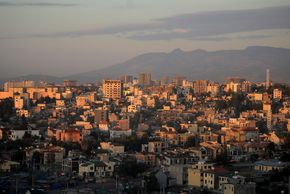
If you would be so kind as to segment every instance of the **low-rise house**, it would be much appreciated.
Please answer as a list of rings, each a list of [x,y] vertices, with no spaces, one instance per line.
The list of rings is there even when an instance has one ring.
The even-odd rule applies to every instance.
[[[2,160],[1,162],[0,160],[0,172],[4,172],[8,173],[13,171],[19,169],[20,165],[20,163],[18,162],[6,160]]]
[[[40,130],[32,127],[28,125],[27,126],[23,126],[11,128],[8,132],[8,137],[9,139],[14,141],[18,139],[22,139],[25,135],[38,136],[39,138],[40,134]]]
[[[151,166],[155,166],[156,164],[156,158],[155,154],[146,152],[137,152],[139,153],[135,153],[134,155],[138,163],[141,163],[146,164]]]
[[[16,113],[19,117],[22,117],[23,116],[27,118],[28,116],[29,118],[31,114],[30,113],[27,109],[18,109],[17,108]]]
[[[60,165],[62,164],[63,158],[65,154],[65,152],[64,148],[58,147],[50,147],[40,152],[43,153],[43,164],[46,165],[56,165],[54,164]]]
[[[164,165],[168,166],[175,165],[184,165],[193,164],[197,162],[198,161],[198,157],[193,154],[189,152],[180,151],[169,151],[164,153]]]
[[[256,194],[256,184],[252,182],[248,182],[250,183],[227,183],[223,184],[222,194]]]
[[[278,160],[272,159],[274,160],[263,160],[255,162],[254,167],[255,170],[260,171],[268,172],[269,171],[277,170],[279,171],[283,169],[287,166],[286,163],[282,162]]]
[[[229,172],[222,167],[213,167],[212,169],[205,171],[204,170],[203,177],[203,186],[209,189],[218,189],[219,185],[219,176],[221,176]]]
[[[227,144],[227,154],[231,159],[231,161],[235,161],[237,162],[245,158],[245,154],[241,145],[235,144]]]
[[[231,141],[236,141],[240,142],[247,141],[253,141],[251,140],[258,141],[259,139],[259,132],[258,128],[251,127],[248,127],[244,128],[222,128],[222,131],[226,133],[226,137],[225,137],[226,142]]]
[[[268,133],[270,134],[264,134],[264,140],[273,142],[273,143],[277,144],[281,144],[285,143],[286,137],[287,137],[287,133],[283,133],[273,131],[273,132]]]
[[[237,170],[233,176],[233,173],[227,173],[219,176],[218,179],[218,190],[222,191],[221,190],[223,189],[223,185],[228,183],[239,184],[244,184],[246,180],[246,177],[239,175],[238,174]]]
[[[84,160],[78,157],[69,157],[64,159],[63,160],[62,165],[62,169],[63,173],[71,176],[72,175],[77,175],[79,172],[79,166],[82,162]]]
[[[186,185],[187,185],[188,181],[188,173],[187,169],[188,169],[187,165],[179,164],[175,164],[177,165],[171,165],[166,168],[168,171],[170,175],[170,177],[174,178],[176,182],[176,185],[181,185],[179,186]]]
[[[201,161],[196,164],[188,168],[188,186],[195,187],[203,187],[204,183],[204,172],[209,170],[213,168],[213,164],[211,163],[207,163],[203,161]]]
[[[263,155],[266,151],[267,153],[267,147],[269,143],[270,142],[246,142],[241,144],[245,153],[250,154],[254,154]]]
[[[125,149],[124,145],[120,145],[109,142],[101,142],[100,145],[103,150],[108,150],[112,152],[114,154],[123,154]]]
[[[160,189],[164,190],[168,187],[172,187],[172,186],[176,185],[176,180],[172,177],[171,176],[169,172],[167,171],[159,170],[155,175],[156,178],[160,187]]]
[[[200,143],[200,146],[204,148],[206,148],[208,155],[212,159],[216,159],[217,156],[221,154],[222,154],[223,150],[222,145],[216,142],[212,141],[207,141],[209,142],[204,142]]]
[[[110,162],[106,163],[107,162],[97,161],[89,161],[79,164],[79,176],[82,177],[89,178],[87,177],[101,178],[106,177],[110,177],[113,175],[114,169],[114,163]]]
[[[86,162],[79,164],[79,171],[78,173],[80,177],[86,177],[84,178],[93,177],[95,176],[95,166],[93,162]]]
[[[108,132],[109,130],[109,123],[106,121],[100,121],[98,125],[99,126],[99,130],[103,132]]]
[[[68,129],[66,130],[57,130],[56,133],[56,140],[59,141],[70,142],[81,143],[83,139],[83,136],[80,130],[76,129]]]
[[[114,128],[110,130],[110,138],[118,138],[122,136],[130,136],[132,135],[132,131],[131,129],[127,129],[125,130],[118,127],[114,127]]]
[[[148,144],[143,144],[142,147],[142,151],[147,152],[156,153],[160,153],[164,151],[168,148],[168,143],[166,142],[154,140],[155,141],[149,141]]]

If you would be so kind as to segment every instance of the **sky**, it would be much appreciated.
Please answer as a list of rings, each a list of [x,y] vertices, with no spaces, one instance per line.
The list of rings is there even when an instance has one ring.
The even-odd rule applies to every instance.
[[[140,54],[151,52],[169,52],[177,48],[184,50],[192,50],[201,49],[210,50],[243,49],[252,45],[290,48],[290,0],[285,0],[0,0],[0,79],[32,74],[38,74],[58,76],[66,76],[97,69],[123,62]]]

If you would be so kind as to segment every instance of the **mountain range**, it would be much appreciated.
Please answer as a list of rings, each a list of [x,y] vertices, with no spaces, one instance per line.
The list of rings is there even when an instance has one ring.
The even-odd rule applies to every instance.
[[[261,81],[265,80],[265,73],[267,68],[270,68],[271,80],[275,82],[286,83],[290,83],[290,49],[259,46],[252,46],[242,50],[234,50],[208,51],[204,50],[184,51],[180,49],[176,49],[169,53],[156,52],[143,54],[135,57],[125,62],[100,69],[92,71],[77,74],[60,78],[49,76],[40,75],[40,77],[36,75],[22,76],[21,79],[27,79],[33,77],[37,80],[41,78],[47,78],[47,81],[53,81],[58,82],[65,79],[70,79],[77,80],[80,82],[91,82],[103,79],[116,79],[123,75],[132,75],[138,77],[139,72],[150,72],[153,79],[159,79],[163,76],[186,76],[189,80],[206,79],[216,81],[224,81],[226,77],[241,77],[251,81]]]

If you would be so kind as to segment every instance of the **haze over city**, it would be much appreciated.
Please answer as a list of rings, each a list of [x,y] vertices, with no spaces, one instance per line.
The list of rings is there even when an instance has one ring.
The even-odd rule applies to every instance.
[[[199,49],[210,50],[244,49],[249,46],[266,46],[286,48],[290,48],[290,0],[217,0],[213,1],[209,0],[198,1],[194,0],[145,0],[85,0],[81,1],[73,0],[48,1],[42,0],[12,0],[6,1],[0,0],[0,78],[8,78],[30,74],[41,74],[59,76],[65,76],[97,69],[125,61],[140,54],[151,52],[170,52],[177,48],[187,51]]]
[[[0,0],[0,194],[279,194],[290,193],[290,0]]]

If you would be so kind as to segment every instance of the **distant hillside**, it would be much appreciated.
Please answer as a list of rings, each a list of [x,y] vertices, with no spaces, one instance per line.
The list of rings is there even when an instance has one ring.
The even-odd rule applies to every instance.
[[[137,76],[139,72],[151,72],[153,78],[158,79],[165,75],[173,76],[176,75],[183,75],[190,79],[206,79],[220,81],[224,81],[225,77],[234,76],[240,76],[252,81],[263,81],[265,78],[265,69],[269,68],[271,72],[271,79],[276,82],[290,82],[290,49],[268,47],[256,46],[249,47],[244,50],[226,50],[211,52],[203,50],[198,50],[186,52],[179,49],[174,50],[169,53],[149,53],[138,56],[123,63],[97,70],[66,77],[70,79],[74,79],[82,81],[92,81],[98,79],[98,80],[106,78],[117,78],[122,75],[127,75],[129,74]]]
[[[5,79],[0,80],[1,83],[2,81],[2,83],[8,80],[17,80],[15,81],[28,80],[42,81],[51,82],[60,83],[64,80],[63,79],[58,77],[46,75],[32,74],[31,75],[27,75],[18,77],[16,77]]]
[[[290,49],[257,46],[253,46],[242,50],[226,50],[210,52],[205,50],[183,51],[179,49],[176,49],[169,53],[149,53],[140,55],[122,63],[93,71],[73,75],[60,78],[51,76],[41,75],[29,75],[13,79],[22,79],[43,80],[51,82],[61,82],[65,79],[70,79],[77,80],[80,82],[92,82],[97,80],[118,78],[123,75],[132,75],[137,76],[141,72],[151,72],[153,79],[159,79],[165,75],[173,76],[178,75],[183,75],[192,80],[199,79],[205,79],[217,81],[224,81],[226,77],[239,76],[247,79],[251,81],[264,81],[266,68],[269,68],[271,72],[271,79],[275,82],[290,83]]]

